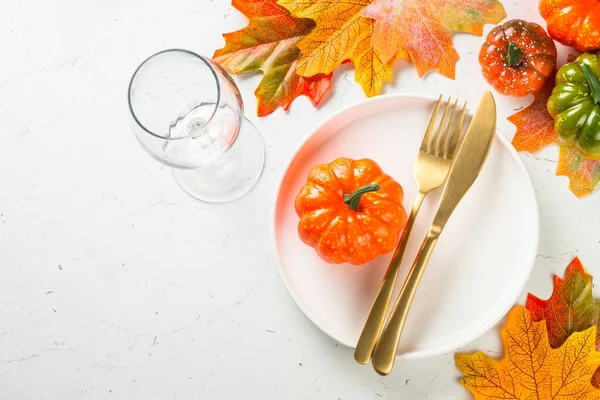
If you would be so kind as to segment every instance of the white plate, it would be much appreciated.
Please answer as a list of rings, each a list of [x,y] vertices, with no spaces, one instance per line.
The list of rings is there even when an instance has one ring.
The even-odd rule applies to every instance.
[[[408,317],[399,348],[399,355],[408,358],[420,358],[452,351],[485,333],[508,312],[523,289],[535,260],[539,231],[537,203],[529,177],[515,150],[505,138],[497,134],[490,154],[481,174],[454,213],[442,234],[425,272]],[[291,296],[307,317],[328,335],[342,344],[354,348],[392,254],[382,256],[365,266],[331,265],[321,260],[313,249],[302,243],[297,234],[298,217],[294,209],[294,199],[305,182],[308,171],[313,165],[330,162],[338,157],[372,158],[405,188],[405,208],[410,211],[416,188],[411,174],[418,149],[435,103],[435,99],[412,95],[391,95],[377,97],[351,106],[337,113],[319,126],[295,154],[284,174],[278,192],[275,210],[275,240],[281,276]],[[439,197],[437,193],[427,199],[416,222],[400,273],[397,291],[401,286],[428,228]]]

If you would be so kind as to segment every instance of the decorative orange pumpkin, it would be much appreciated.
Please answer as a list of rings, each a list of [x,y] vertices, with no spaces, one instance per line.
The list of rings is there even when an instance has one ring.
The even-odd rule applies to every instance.
[[[541,0],[539,4],[539,9],[540,13],[547,23],[547,30],[551,37],[564,45],[572,46],[581,53],[592,52],[600,49],[600,0]]]
[[[307,181],[295,199],[295,208],[300,219],[298,227],[299,236],[303,242],[314,248],[322,259],[331,264],[349,263],[359,265],[372,260],[378,256],[393,251],[408,218],[402,204],[404,195],[402,187],[388,175],[373,161],[369,159],[354,160],[347,158],[339,158],[330,163],[318,165],[310,170]]]
[[[522,20],[514,19],[497,26],[490,31],[480,51],[479,59],[484,77],[499,93],[512,96],[523,96],[540,90],[548,78],[555,73],[557,53],[555,44],[540,25]]]

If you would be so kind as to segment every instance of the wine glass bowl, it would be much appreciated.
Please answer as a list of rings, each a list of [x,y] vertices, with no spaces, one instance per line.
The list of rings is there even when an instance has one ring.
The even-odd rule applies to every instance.
[[[243,119],[243,102],[238,88],[226,71],[213,61],[186,50],[173,49],[160,52],[146,59],[136,70],[129,85],[128,100],[133,132],[142,146],[153,158],[173,168],[176,179],[187,192],[199,199],[211,202],[221,202],[235,199],[246,193],[258,179],[264,164],[264,146],[260,135],[248,120]]]

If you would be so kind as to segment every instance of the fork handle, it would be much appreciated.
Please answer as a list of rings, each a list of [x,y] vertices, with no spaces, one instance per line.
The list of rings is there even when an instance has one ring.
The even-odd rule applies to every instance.
[[[393,256],[379,290],[356,347],[354,354],[355,359],[358,363],[363,364],[369,363],[381,332],[394,289],[401,263],[413,225],[426,194],[419,191],[416,196],[414,204],[399,242],[396,248]]]
[[[425,268],[433,251],[438,239],[438,235],[430,232],[424,241],[392,310],[391,315],[383,331],[373,354],[372,364],[375,371],[381,375],[388,375],[391,371],[393,367],[397,353],[400,338],[413,299]]]

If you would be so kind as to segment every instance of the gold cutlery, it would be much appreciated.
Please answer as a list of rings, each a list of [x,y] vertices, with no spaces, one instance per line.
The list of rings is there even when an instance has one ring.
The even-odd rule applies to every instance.
[[[442,194],[439,206],[429,231],[422,245],[392,310],[391,314],[373,353],[372,364],[376,372],[382,375],[388,375],[392,370],[396,356],[400,338],[412,301],[425,268],[441,233],[454,210],[465,194],[470,188],[480,172],[490,150],[493,141],[496,125],[496,106],[491,92],[486,92],[479,105],[457,153]]]
[[[396,249],[364,327],[354,353],[355,360],[359,363],[366,364],[370,361],[384,323],[394,289],[403,256],[414,221],[424,200],[428,193],[442,185],[448,176],[456,148],[462,131],[466,109],[465,102],[455,128],[453,128],[458,101],[457,99],[452,107],[449,121],[445,120],[451,103],[451,97],[447,101],[439,124],[436,131],[436,123],[439,117],[439,110],[442,103],[442,94],[434,109],[421,145],[414,167],[413,175],[417,186],[417,195],[411,212],[402,235]]]

